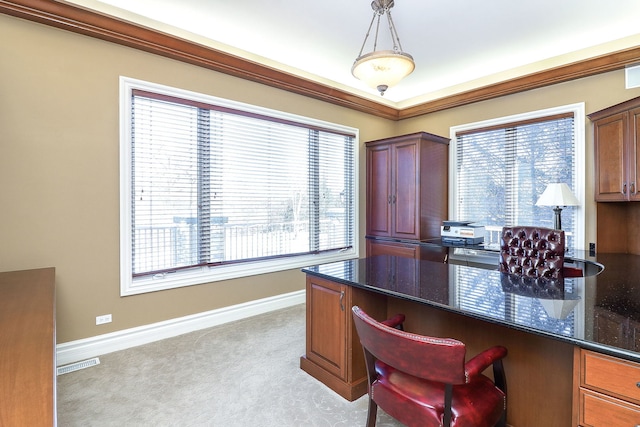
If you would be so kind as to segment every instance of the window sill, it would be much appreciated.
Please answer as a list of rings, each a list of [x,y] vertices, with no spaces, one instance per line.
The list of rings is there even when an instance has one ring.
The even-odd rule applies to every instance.
[[[175,272],[152,276],[146,276],[132,279],[130,271],[122,273],[120,296],[128,296],[209,283],[257,275],[302,268],[307,266],[334,262],[357,258],[357,250],[351,250],[334,252],[318,255],[306,255],[293,258],[285,258],[274,260],[209,267],[202,267],[186,270],[180,270]]]

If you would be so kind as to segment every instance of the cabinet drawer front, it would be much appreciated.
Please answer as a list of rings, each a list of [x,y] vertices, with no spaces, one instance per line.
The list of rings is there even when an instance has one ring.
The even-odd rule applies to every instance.
[[[582,375],[581,382],[583,386],[601,391],[614,396],[640,404],[640,365],[630,362],[587,351],[583,351]]]
[[[580,396],[581,403],[580,424],[586,427],[632,427],[640,425],[640,406],[633,405],[618,399],[616,399],[597,393],[580,389]]]

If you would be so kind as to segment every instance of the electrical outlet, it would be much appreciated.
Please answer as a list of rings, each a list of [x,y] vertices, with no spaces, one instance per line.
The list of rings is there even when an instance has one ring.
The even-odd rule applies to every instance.
[[[105,314],[107,315],[97,316],[96,319],[96,325],[98,325],[112,322],[112,315],[110,314]]]

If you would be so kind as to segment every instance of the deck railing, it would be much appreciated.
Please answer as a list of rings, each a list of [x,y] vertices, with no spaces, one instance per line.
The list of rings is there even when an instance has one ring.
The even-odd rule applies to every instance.
[[[136,228],[134,235],[134,274],[168,269],[198,264],[198,258],[201,251],[210,251],[209,262],[220,262],[259,258],[308,252],[310,235],[307,222],[291,222],[265,225],[247,224],[212,224],[209,239],[202,245],[197,236],[197,225],[191,222],[183,222],[173,226]],[[320,241],[322,247],[331,246],[333,240],[342,235],[336,227],[342,227],[339,221],[333,220],[321,221]]]

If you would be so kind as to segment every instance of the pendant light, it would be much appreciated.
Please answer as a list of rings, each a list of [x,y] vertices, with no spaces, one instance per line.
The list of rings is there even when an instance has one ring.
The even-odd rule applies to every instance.
[[[362,46],[361,50],[352,67],[352,74],[371,87],[377,89],[382,96],[389,87],[396,84],[413,72],[415,65],[413,58],[410,54],[403,52],[397,32],[391,16],[391,9],[394,5],[394,0],[374,0],[371,4],[373,11],[373,16]],[[378,37],[381,19],[384,15],[387,19],[390,34],[393,45],[391,50],[377,50]],[[373,42],[373,48],[371,52],[363,54],[368,39],[373,25],[377,20]]]

